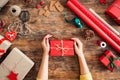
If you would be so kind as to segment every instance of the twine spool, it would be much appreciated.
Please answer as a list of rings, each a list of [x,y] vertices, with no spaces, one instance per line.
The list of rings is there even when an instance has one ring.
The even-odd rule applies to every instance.
[[[21,12],[21,8],[19,6],[15,5],[14,5],[10,7],[10,11],[13,16],[19,16]]]
[[[98,41],[98,46],[102,47],[100,48],[105,48],[107,46],[106,42],[102,41]]]

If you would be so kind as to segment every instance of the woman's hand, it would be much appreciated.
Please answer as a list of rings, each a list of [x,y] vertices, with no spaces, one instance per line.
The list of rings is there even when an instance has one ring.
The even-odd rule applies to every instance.
[[[49,40],[50,36],[51,37],[53,36],[49,34],[45,36],[42,42],[43,43],[41,43],[43,48],[44,54],[48,54],[50,49]]]
[[[74,45],[75,51],[78,56],[83,57],[84,56],[83,53],[83,45],[81,41],[77,38],[72,38],[73,41],[74,39]]]

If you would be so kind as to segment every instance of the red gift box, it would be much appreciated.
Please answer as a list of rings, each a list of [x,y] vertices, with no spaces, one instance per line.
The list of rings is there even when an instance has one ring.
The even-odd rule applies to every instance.
[[[107,8],[106,13],[112,17],[119,25],[120,23],[120,0],[115,0],[113,4],[109,7]]]
[[[111,51],[107,50],[99,59],[108,69],[109,70],[112,72],[116,70],[119,65],[120,67],[120,62],[119,58],[116,57]]]
[[[51,40],[50,43],[50,56],[73,56],[74,54],[74,43],[73,45],[74,41],[70,40]]]

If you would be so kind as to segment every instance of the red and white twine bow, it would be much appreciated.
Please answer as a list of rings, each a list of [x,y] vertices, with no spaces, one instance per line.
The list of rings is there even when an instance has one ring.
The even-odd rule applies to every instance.
[[[67,53],[69,49],[73,49],[74,48],[70,48],[64,47],[64,44],[62,39],[59,46],[59,44],[55,44],[55,47],[51,47],[51,48],[55,48],[57,50],[61,51],[63,57],[66,53]]]

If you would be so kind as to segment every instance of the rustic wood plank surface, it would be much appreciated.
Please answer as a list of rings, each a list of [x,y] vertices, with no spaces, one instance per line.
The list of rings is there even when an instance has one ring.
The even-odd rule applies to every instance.
[[[101,40],[101,38],[96,34],[95,38],[91,40],[87,41],[83,39],[81,35],[81,31],[85,28],[88,28],[88,27],[83,21],[84,27],[83,29],[80,29],[76,28],[71,24],[69,24],[64,21],[64,16],[62,15],[66,13],[68,18],[71,19],[74,17],[75,17],[75,15],[71,10],[67,8],[65,4],[67,0],[59,0],[63,5],[65,8],[65,10],[61,13],[57,11],[55,12],[50,12],[50,16],[49,17],[39,16],[38,13],[39,10],[35,9],[34,6],[41,0],[33,0],[33,3],[27,6],[25,6],[22,2],[22,0],[10,0],[10,1],[0,12],[0,18],[4,18],[6,21],[8,26],[12,21],[18,20],[18,17],[14,17],[10,15],[8,9],[9,11],[10,6],[15,5],[22,7],[22,9],[28,9],[30,13],[30,18],[29,22],[27,22],[30,26],[30,28],[36,33],[32,34],[28,34],[28,36],[24,36],[18,37],[17,38],[13,43],[12,47],[10,48],[17,47],[21,50],[36,63],[35,64],[34,66],[25,78],[24,80],[35,80],[36,77],[41,63],[42,55],[43,51],[42,50],[41,44],[40,44],[43,38],[46,34],[50,34],[54,35],[54,39],[69,39],[73,37],[77,37],[83,42],[84,46],[84,54],[88,64],[90,70],[93,76],[93,79],[96,80],[120,80],[120,71],[119,67],[118,70],[112,73],[113,72],[108,71],[106,67],[102,64],[100,62],[98,59],[103,52],[107,49],[109,49],[116,53],[117,55],[117,52],[108,45],[107,48],[103,49],[97,46],[96,42],[98,41],[96,40]],[[72,56],[74,57],[50,57],[49,62],[49,80],[79,80],[79,74],[80,76],[79,70],[79,66],[77,58],[77,56]],[[99,4],[99,0],[78,0],[88,8],[89,7],[91,7],[92,8],[109,23],[119,31],[120,31],[120,26],[115,23],[108,15],[104,14],[106,8],[110,5],[111,5],[114,0],[106,0],[108,1],[106,5],[103,5]],[[7,30],[7,26],[6,26],[1,34],[1,35],[5,35],[5,33]],[[45,0],[43,1],[47,4],[45,5],[49,5],[50,1],[51,0]]]

